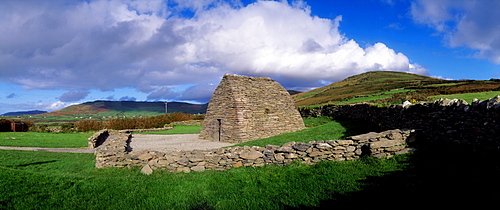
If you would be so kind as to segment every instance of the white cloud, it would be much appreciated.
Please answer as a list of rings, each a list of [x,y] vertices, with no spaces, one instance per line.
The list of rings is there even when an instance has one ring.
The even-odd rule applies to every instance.
[[[70,106],[65,103],[60,101],[59,101],[52,103],[48,105],[39,104],[43,106],[44,106],[44,110],[58,110],[63,108],[65,108],[63,107]]]
[[[323,81],[336,81],[351,75],[373,70],[391,70],[427,74],[425,69],[409,60],[404,54],[394,51],[381,42],[364,48],[340,32],[338,28],[342,18],[326,19],[311,15],[311,9],[304,1],[294,1],[290,3],[283,1],[258,1],[244,7],[237,1],[228,2],[217,0],[195,1],[177,1],[167,4],[160,0],[143,1],[95,0],[66,4],[62,1],[44,1],[36,6],[32,1],[1,1],[0,6],[0,25],[5,26],[0,28],[0,82],[17,83],[28,89],[89,89],[112,90],[117,88],[132,87],[149,94],[148,99],[193,98],[185,93],[172,91],[169,87],[177,85],[218,83],[223,74],[229,72],[257,76],[271,76],[286,86],[300,89],[321,86]],[[193,17],[182,17],[178,12],[189,10],[196,12]],[[197,96],[205,99],[205,93]]]
[[[445,0],[419,0],[412,3],[411,13],[415,22],[425,24],[431,27],[444,36],[447,44],[451,47],[457,47],[464,46],[478,51],[477,57],[481,58],[485,58],[495,63],[500,64],[500,35],[500,22],[498,21],[500,18],[500,1],[493,0],[489,1],[479,0],[457,0],[453,1]]]
[[[21,105],[17,105],[20,106],[30,107],[30,109],[34,109],[48,111],[50,112],[51,111],[59,110],[72,105],[76,105],[78,103],[66,103],[61,101],[58,101],[54,102],[38,102],[34,105],[25,104]]]

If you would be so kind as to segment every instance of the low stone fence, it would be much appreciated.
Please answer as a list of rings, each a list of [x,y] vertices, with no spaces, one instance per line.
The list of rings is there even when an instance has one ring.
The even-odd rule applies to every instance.
[[[96,161],[95,165],[97,168],[112,167],[123,167],[129,164],[126,160],[126,154],[131,151],[130,145],[130,141],[132,137],[131,132],[125,131],[102,130],[101,133],[108,133],[109,135],[105,141],[101,145],[96,148],[94,153],[96,156]]]
[[[257,167],[272,164],[284,165],[296,161],[308,164],[313,164],[324,160],[335,161],[355,160],[365,155],[370,155],[379,158],[391,157],[392,155],[410,152],[415,150],[407,145],[414,141],[414,130],[404,130],[396,129],[378,133],[371,133],[349,137],[345,140],[335,140],[311,141],[307,143],[295,142],[288,142],[281,146],[269,145],[265,147],[250,146],[206,150],[178,151],[165,153],[156,151],[131,151],[129,146],[130,134],[123,133],[107,140],[107,141],[96,149],[96,167],[100,168],[107,167],[121,167],[140,166],[143,173],[148,174],[157,169],[161,169],[173,172],[183,172],[213,170],[225,170],[245,166]]]
[[[105,142],[109,135],[109,131],[108,129],[104,129],[95,133],[90,137],[88,139],[88,147],[91,149],[95,148],[99,146],[104,142]]]

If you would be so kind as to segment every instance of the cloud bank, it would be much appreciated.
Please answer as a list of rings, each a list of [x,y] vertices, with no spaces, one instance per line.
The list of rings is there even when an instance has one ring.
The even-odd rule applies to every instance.
[[[255,76],[267,76],[276,79],[286,87],[301,90],[321,86],[330,81],[337,81],[348,76],[374,70],[388,70],[427,74],[427,70],[409,60],[404,54],[395,51],[382,43],[362,47],[354,40],[350,39],[339,30],[342,18],[326,19],[311,15],[311,8],[303,1],[286,2],[259,1],[245,6],[239,1],[177,1],[167,2],[159,0],[140,1],[128,0],[54,1],[23,1],[5,0],[0,3],[0,52],[0,82],[18,84],[27,89],[62,89],[71,90],[58,98],[63,103],[85,98],[91,88],[106,91],[129,87],[150,95],[147,100],[176,99],[199,101],[208,100],[215,86],[208,84],[217,84],[225,72]],[[183,92],[176,91],[174,86],[193,85]],[[453,39],[456,44],[466,43],[466,37]],[[427,24],[440,25],[426,19],[421,19]],[[496,53],[485,49],[483,54]],[[186,11],[193,15],[186,16]]]

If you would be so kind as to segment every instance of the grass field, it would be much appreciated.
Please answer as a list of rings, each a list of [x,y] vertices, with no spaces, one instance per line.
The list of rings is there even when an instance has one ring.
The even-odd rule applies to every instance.
[[[498,95],[500,95],[500,91],[489,91],[489,92],[469,93],[460,94],[444,95],[433,96],[433,100],[434,98],[436,100],[441,98],[456,99],[462,99],[466,101],[470,104],[474,98],[476,98],[480,100],[484,100],[492,98]]]
[[[158,131],[146,132],[142,132],[139,134],[158,134],[162,135],[181,134],[199,134],[201,130],[202,126],[196,125],[175,125],[173,129],[169,130]]]
[[[404,156],[397,159],[348,162],[325,162],[312,166],[295,163],[286,167],[270,166],[258,168],[240,168],[222,172],[215,171],[195,172],[187,174],[174,174],[158,170],[150,176],[140,174],[138,168],[116,168],[96,169],[93,165],[94,156],[90,154],[76,154],[20,151],[0,151],[0,158],[4,160],[0,163],[0,208],[29,209],[188,209],[275,209],[321,206],[323,201],[331,200],[336,195],[342,198],[369,185],[361,181],[371,177],[376,177],[388,172],[401,170],[406,165],[398,163],[405,160]]]
[[[87,147],[88,142],[88,138],[93,134],[92,132],[78,133],[50,133],[28,132],[0,132],[0,146],[13,146],[18,147],[22,146],[29,147],[60,148],[78,148]],[[140,133],[143,134],[162,134],[166,135],[173,134],[193,134],[200,133],[201,126],[189,126],[179,125],[170,130]]]
[[[364,158],[357,161],[335,162],[325,161],[312,166],[296,163],[285,166],[272,165],[256,168],[243,167],[224,171],[211,171],[184,173],[171,173],[159,170],[148,176],[140,173],[140,168],[110,168],[98,169],[94,167],[95,158],[93,154],[56,153],[37,151],[20,151],[0,150],[0,209],[251,209],[278,209],[343,208],[416,206],[425,207],[432,205],[460,206],[466,204],[473,204],[477,206],[494,204],[500,196],[498,191],[500,170],[497,159],[485,157],[455,148],[444,150],[437,148],[419,150],[412,154],[402,155],[389,159]],[[341,136],[363,131],[368,126],[340,121],[333,121],[329,118],[304,119],[309,128],[303,131],[320,129],[315,131],[338,130],[337,135]],[[314,133],[303,133],[289,140],[300,141],[309,137]],[[178,126],[188,132],[191,128]]]
[[[312,166],[297,163],[287,166],[269,166],[258,168],[242,168],[226,171],[211,171],[175,174],[157,170],[150,177],[139,173],[140,168],[115,168],[95,169],[94,164],[95,155],[91,154],[80,154],[0,150],[0,207],[20,209],[44,209],[48,208],[65,209],[96,209],[104,207],[109,209],[276,209],[321,206],[323,202],[331,199],[333,195],[343,196],[361,189],[365,184],[359,181],[374,176],[380,176],[387,172],[400,170],[404,165],[398,164],[399,159],[343,162],[325,162]],[[329,118],[313,118],[305,120],[310,129],[327,126],[336,130],[345,130],[342,125],[333,121]],[[187,133],[199,132],[201,126],[176,126],[174,130],[158,132],[162,134]],[[404,161],[405,156],[399,158]]]
[[[88,146],[88,138],[94,133],[50,133],[28,132],[0,132],[0,146],[17,146],[34,147],[57,148],[79,148]]]
[[[293,141],[300,142],[305,142],[321,140],[336,140],[345,139],[345,137],[358,134],[369,132],[370,127],[363,124],[350,123],[342,121],[332,121],[332,119],[327,117],[320,118],[304,118],[305,123],[308,129],[300,130],[295,132],[282,134],[275,136],[267,138],[250,141],[237,144],[232,146],[259,146],[264,147],[269,144],[281,146],[283,144],[287,142]]]

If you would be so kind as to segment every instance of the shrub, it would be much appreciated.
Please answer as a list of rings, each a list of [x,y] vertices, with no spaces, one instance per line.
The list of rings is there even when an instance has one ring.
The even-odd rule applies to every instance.
[[[74,125],[77,130],[81,132],[95,131],[99,130],[104,129],[104,121],[90,120],[79,120],[81,121],[77,121]]]
[[[35,125],[37,126],[33,126],[29,128],[29,131],[36,132],[47,132],[51,131],[47,129],[49,127],[46,125]]]
[[[140,129],[155,128],[164,127],[164,125],[172,122],[181,121],[192,120],[200,117],[196,117],[192,114],[178,113],[172,113],[170,114],[166,114],[155,116],[143,118],[126,118],[110,119],[106,121],[88,120],[82,120],[75,123],[74,126],[77,130],[83,132],[100,130],[105,128],[118,130],[129,129]]]
[[[26,127],[26,131],[27,130],[31,127],[34,126],[34,122],[33,122],[29,120],[23,120],[5,119],[0,119],[0,132],[7,132],[11,131],[11,122],[15,121],[19,121],[23,122]]]
[[[9,120],[4,119],[0,119],[0,132],[6,132],[11,131],[11,121]]]
[[[64,133],[72,133],[76,132],[76,128],[75,130],[74,125],[73,123],[69,123],[61,125],[61,132]]]

